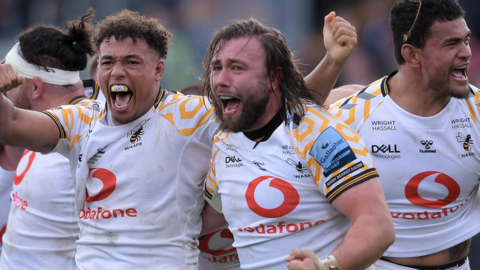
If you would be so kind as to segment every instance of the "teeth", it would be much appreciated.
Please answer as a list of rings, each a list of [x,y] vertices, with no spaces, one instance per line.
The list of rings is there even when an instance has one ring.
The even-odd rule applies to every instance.
[[[228,96],[220,96],[219,98],[223,100],[234,99],[232,97]]]
[[[119,108],[120,109],[121,109],[127,106],[128,104],[129,103],[122,105],[118,105],[116,101],[115,103],[115,107]]]
[[[455,68],[457,69],[463,69],[467,68],[467,65],[462,66]]]
[[[128,91],[128,87],[124,85],[113,85],[111,88],[111,92],[126,92]]]

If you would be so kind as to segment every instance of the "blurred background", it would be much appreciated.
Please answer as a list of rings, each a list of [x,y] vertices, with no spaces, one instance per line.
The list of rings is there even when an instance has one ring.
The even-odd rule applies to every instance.
[[[359,41],[357,47],[347,63],[338,81],[337,86],[350,83],[367,84],[397,69],[393,54],[393,50],[388,25],[388,19],[390,8],[396,0],[214,0],[0,0],[0,59],[4,57],[16,41],[16,36],[28,26],[40,22],[63,27],[67,21],[76,19],[92,6],[96,11],[98,21],[109,15],[123,9],[135,10],[146,16],[157,18],[174,34],[174,44],[166,61],[166,72],[161,82],[164,89],[171,90],[178,90],[186,86],[199,83],[199,78],[203,73],[202,63],[212,32],[232,20],[253,17],[268,25],[279,29],[286,36],[290,48],[302,65],[300,67],[306,76],[325,55],[322,32],[324,17],[332,10],[349,21],[356,27]],[[475,85],[480,86],[480,0],[458,0],[467,12],[467,23],[473,34],[471,45],[473,56],[469,69],[469,79]],[[471,269],[480,269],[480,256],[474,256],[480,252],[480,240],[475,239],[470,253]],[[82,72],[82,79],[88,79],[88,72]]]
[[[91,7],[95,8],[98,21],[122,9],[136,10],[149,17],[158,18],[174,35],[174,45],[169,53],[166,63],[166,72],[162,80],[162,87],[169,90],[177,90],[185,86],[198,83],[203,71],[201,63],[213,31],[223,26],[232,20],[253,17],[270,26],[277,28],[283,32],[301,65],[301,70],[307,75],[325,55],[322,32],[325,16],[333,10],[356,26],[359,41],[358,45],[343,71],[337,85],[352,83],[367,84],[382,76],[387,75],[396,69],[388,23],[389,11],[395,0],[338,0],[334,1],[318,0],[136,0],[0,0],[0,53],[3,57],[14,43],[19,32],[32,24],[39,22],[61,26],[67,21],[76,19]],[[467,22],[473,33],[471,47],[474,56],[469,69],[469,79],[475,85],[480,86],[480,55],[480,44],[478,38],[480,23],[480,2],[476,0],[459,0],[467,13]],[[84,72],[81,79],[85,79],[89,76]]]

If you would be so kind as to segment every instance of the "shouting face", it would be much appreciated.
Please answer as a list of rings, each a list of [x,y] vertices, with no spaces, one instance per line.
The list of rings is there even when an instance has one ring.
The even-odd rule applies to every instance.
[[[430,29],[432,34],[430,38],[428,38],[422,51],[423,66],[422,66],[425,82],[429,87],[443,95],[458,98],[465,98],[469,95],[468,74],[468,67],[471,56],[471,52],[469,44],[471,33],[464,20],[460,18],[452,21],[442,22],[436,21]]]
[[[108,106],[112,114],[113,121],[116,125],[120,125],[128,123],[142,116],[149,111],[153,105],[159,90],[159,83],[164,71],[164,63],[143,39],[137,39],[135,43],[131,37],[124,38],[123,40],[116,40],[113,35],[109,40],[105,39],[101,44],[99,52],[98,71],[98,78],[101,89],[106,98]]]
[[[220,122],[220,129],[228,131],[235,132],[256,130],[262,127],[270,120],[268,113],[267,106],[271,99],[270,83],[265,66],[265,51],[260,42],[254,37],[243,37],[229,40],[224,43],[217,56],[211,63],[211,87],[213,91],[212,99],[214,104],[217,116]]]

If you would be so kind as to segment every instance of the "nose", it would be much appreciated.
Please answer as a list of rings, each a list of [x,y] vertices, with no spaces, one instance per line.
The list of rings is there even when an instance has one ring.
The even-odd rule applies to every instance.
[[[227,68],[223,68],[219,71],[213,71],[212,74],[212,80],[216,86],[224,88],[228,88],[230,85],[230,78],[229,73]]]
[[[116,61],[112,69],[111,74],[112,77],[118,79],[123,78],[125,75],[125,71],[122,65],[121,61]]]
[[[469,45],[464,43],[462,46],[461,50],[459,51],[458,56],[459,58],[466,59],[466,61],[469,61],[472,55],[470,46]]]

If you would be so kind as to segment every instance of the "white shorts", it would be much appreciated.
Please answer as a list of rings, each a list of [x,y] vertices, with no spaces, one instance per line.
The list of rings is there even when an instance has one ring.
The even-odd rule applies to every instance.
[[[413,268],[400,265],[396,264],[383,260],[379,259],[372,265],[373,269],[371,270],[416,270],[416,268]],[[466,258],[466,260],[464,264],[460,266],[455,266],[448,268],[442,268],[438,270],[470,270],[470,268],[468,258]],[[370,269],[372,268],[367,268]]]

